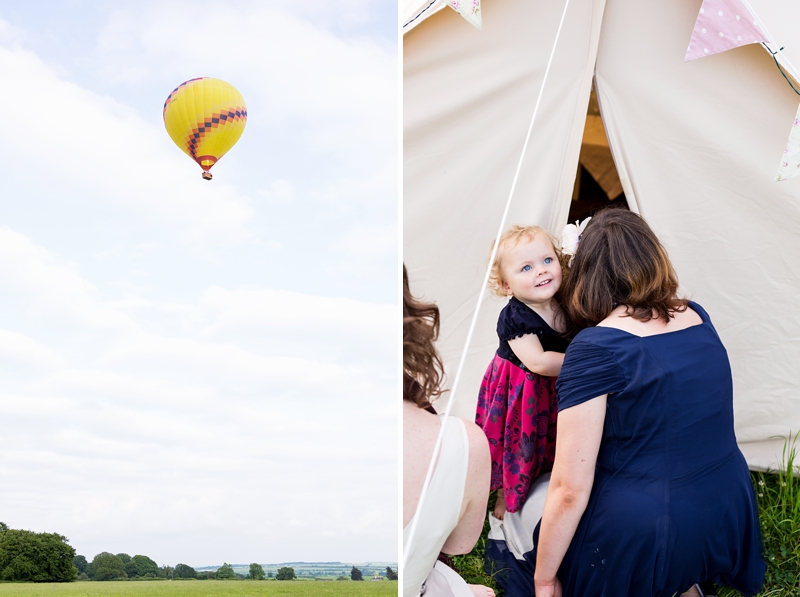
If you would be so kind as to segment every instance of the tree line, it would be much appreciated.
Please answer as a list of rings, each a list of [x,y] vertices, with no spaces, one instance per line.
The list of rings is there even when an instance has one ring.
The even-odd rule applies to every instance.
[[[62,582],[76,580],[77,571],[73,563],[75,551],[68,543],[67,537],[54,533],[35,533],[30,531],[10,529],[6,524],[0,522],[0,580],[44,582]]]
[[[236,574],[231,564],[225,563],[215,571],[197,571],[191,566],[181,563],[174,566],[160,566],[148,556],[139,554],[132,556],[125,553],[113,554],[109,552],[100,552],[89,562],[85,556],[77,554],[66,537],[55,533],[36,533],[31,531],[11,529],[0,521],[0,580],[34,582],[67,582],[77,580],[91,580],[100,581],[128,579],[206,579],[234,580],[238,579],[263,580],[273,577],[273,572],[266,573],[260,564],[251,563],[248,575]],[[275,580],[294,580],[296,576],[293,567],[281,567],[274,576]],[[353,565],[350,576],[352,580],[363,580],[361,571]],[[388,566],[386,575],[389,580],[397,580],[397,573]],[[340,580],[348,580],[341,575]]]
[[[363,581],[363,574],[361,570],[353,566],[351,570],[350,575],[351,580],[358,581]],[[393,568],[386,566],[386,578],[389,580],[398,580],[397,572],[392,569]],[[346,579],[343,577],[339,577],[339,579]],[[378,575],[377,571],[375,574]]]

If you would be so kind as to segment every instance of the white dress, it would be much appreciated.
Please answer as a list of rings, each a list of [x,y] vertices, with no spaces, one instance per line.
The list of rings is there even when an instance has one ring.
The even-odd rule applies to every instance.
[[[409,555],[406,568],[402,571],[403,581],[403,597],[419,597],[423,582],[426,586],[425,597],[438,597],[445,595],[472,597],[472,593],[463,579],[437,559],[443,545],[458,523],[464,495],[469,459],[469,444],[464,421],[456,417],[450,417],[446,427],[441,449],[422,510],[418,509],[413,518],[404,529],[404,544]],[[413,520],[420,516],[413,545],[407,545],[408,536]]]

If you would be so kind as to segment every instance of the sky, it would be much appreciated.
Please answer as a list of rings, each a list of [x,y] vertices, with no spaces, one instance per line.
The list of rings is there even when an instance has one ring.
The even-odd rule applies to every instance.
[[[11,527],[65,535],[78,553],[90,558],[103,551],[148,555],[160,565],[304,561],[397,561],[398,214],[398,98],[396,5],[385,0],[239,1],[0,1],[0,311],[0,520]],[[239,143],[213,167],[213,181],[202,181],[200,167],[175,146],[164,129],[161,110],[168,94],[182,82],[205,75],[232,83],[247,101],[248,123]]]

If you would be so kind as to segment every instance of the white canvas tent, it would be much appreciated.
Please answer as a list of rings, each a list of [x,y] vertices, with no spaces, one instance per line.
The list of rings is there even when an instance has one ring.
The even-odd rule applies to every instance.
[[[683,60],[702,0],[571,0],[566,16],[510,210],[508,224],[539,224],[558,234],[567,220],[593,79],[613,158],[630,208],[644,215],[666,246],[680,278],[682,293],[706,307],[729,353],[734,374],[736,435],[751,468],[778,467],[785,438],[800,430],[800,177],[777,183],[774,177],[800,100],[777,69],[772,57],[760,45],[748,45],[690,62]],[[413,293],[438,303],[444,316],[440,346],[450,381],[460,356],[484,274],[489,246],[497,231],[564,6],[564,0],[483,0],[481,31],[473,27],[439,0],[407,0],[401,11],[407,20],[420,14],[404,31],[404,250]],[[473,416],[479,382],[496,347],[495,322],[504,301],[489,298],[484,303],[452,412],[468,419]],[[792,0],[750,0],[750,5],[783,52],[784,66],[800,65],[800,3]]]

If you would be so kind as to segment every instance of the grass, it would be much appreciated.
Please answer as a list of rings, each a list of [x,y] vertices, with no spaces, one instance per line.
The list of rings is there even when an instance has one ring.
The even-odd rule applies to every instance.
[[[787,442],[783,451],[783,467],[775,473],[753,473],[752,476],[757,495],[767,569],[764,587],[759,597],[796,597],[800,592],[800,477],[796,476],[797,449],[795,436],[791,442]],[[739,597],[739,592],[726,589],[720,592],[720,597]]]
[[[148,582],[130,581],[80,582],[56,584],[10,583],[0,583],[0,597],[19,597],[262,597],[283,596],[296,597],[320,595],[334,597],[397,597],[399,584],[395,581],[372,582],[332,581],[227,581],[207,580],[203,581],[158,581]]]
[[[757,597],[797,597],[800,593],[800,477],[796,473],[799,464],[796,444],[799,434],[784,446],[782,469],[776,472],[753,472],[751,477],[757,495],[767,569],[763,588]],[[503,593],[497,586],[493,578],[483,571],[483,556],[488,527],[487,520],[483,533],[476,546],[469,554],[454,557],[453,561],[468,583],[486,585],[493,588],[501,597]],[[719,587],[720,597],[742,597],[739,592],[727,587]],[[491,499],[489,509],[494,507]]]

